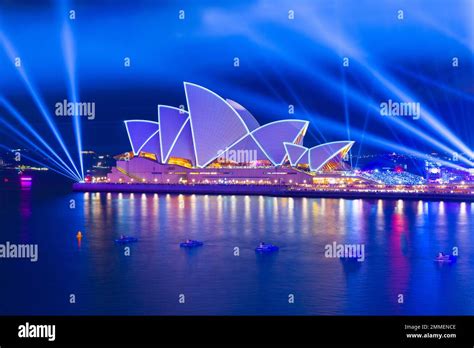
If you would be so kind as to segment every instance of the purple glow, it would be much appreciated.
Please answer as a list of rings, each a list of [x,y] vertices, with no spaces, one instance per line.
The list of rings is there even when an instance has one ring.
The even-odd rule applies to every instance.
[[[200,86],[188,83],[184,83],[191,123],[191,126],[195,148],[197,167],[203,167],[213,160],[218,157],[219,152],[225,149],[240,139],[248,133],[247,127],[237,112],[223,99],[214,93]]]
[[[192,133],[189,120],[184,125],[180,133],[177,138],[175,143],[170,152],[169,157],[178,157],[187,159],[191,161],[195,166],[196,162],[195,158],[194,147],[192,137]]]
[[[160,131],[161,157],[163,162],[166,163],[173,148],[178,138],[183,127],[188,120],[189,115],[186,111],[182,110],[172,107],[161,105],[158,108],[158,119]],[[190,139],[191,143],[192,145],[192,139]]]
[[[229,151],[239,151],[243,150],[255,157],[253,160],[270,160],[266,154],[262,150],[253,137],[249,134],[240,141],[235,144],[225,151],[221,156],[226,156],[226,153],[229,153]]]
[[[260,125],[258,122],[250,112],[241,105],[234,101],[229,99],[225,99],[241,117],[244,122],[250,131],[252,131],[260,127]]]
[[[152,136],[159,130],[159,126],[157,122],[148,121],[144,120],[130,120],[125,122],[131,146],[134,153],[136,156],[140,151],[141,149]]]
[[[353,142],[349,141],[339,141],[330,143],[322,144],[312,148],[309,151],[309,163],[311,171],[317,171],[321,168],[329,161],[344,149],[349,146],[353,146]]]
[[[289,143],[284,143],[285,148],[288,156],[288,160],[289,160],[291,165],[293,166],[297,165],[304,156],[304,155],[308,150],[309,149],[302,146]]]
[[[142,146],[140,151],[156,154],[157,158],[160,159],[160,145],[159,132],[158,132],[151,136],[146,143]]]
[[[26,176],[21,176],[20,179],[20,186],[22,190],[25,189],[27,190],[31,188],[32,184],[32,177]]]
[[[283,142],[294,143],[298,137],[308,125],[308,121],[294,120],[283,120],[267,124],[254,131],[253,136],[274,164],[279,165],[283,162],[286,156],[286,150]]]

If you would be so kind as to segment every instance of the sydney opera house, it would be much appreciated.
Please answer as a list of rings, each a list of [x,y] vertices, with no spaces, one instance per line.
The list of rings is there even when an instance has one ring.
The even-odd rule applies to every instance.
[[[308,121],[293,119],[282,120],[260,125],[250,112],[233,100],[223,98],[208,89],[192,83],[185,82],[184,86],[187,103],[187,110],[163,105],[158,105],[158,116],[156,120],[127,120],[125,124],[132,150],[116,156],[117,164],[108,175],[107,180],[114,183],[232,184],[313,184],[317,179],[345,169],[347,165],[344,159],[354,142],[350,141],[339,141],[322,144],[309,148],[303,145],[304,137],[308,127]]]

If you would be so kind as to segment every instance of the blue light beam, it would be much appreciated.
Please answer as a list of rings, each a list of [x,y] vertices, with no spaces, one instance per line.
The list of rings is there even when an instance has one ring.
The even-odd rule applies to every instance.
[[[64,173],[65,172],[61,172],[45,164],[40,161],[34,159],[27,155],[23,154],[21,156],[31,161],[57,173],[70,179],[74,181],[78,180],[76,178]],[[2,148],[6,150],[7,151],[12,152],[13,150],[2,144],[0,144],[0,148]]]
[[[46,121],[51,130],[55,136],[62,149],[71,163],[78,177],[81,177],[77,168],[73,161],[71,156],[65,145],[65,144],[48,111],[42,100],[26,74],[25,70],[22,66],[17,69],[24,83],[31,95],[35,103],[41,112],[41,114]],[[14,62],[16,57],[18,57],[12,45],[6,37],[3,32],[0,31],[0,41],[6,52],[11,61]]]
[[[50,159],[54,164],[63,170],[65,169],[57,162],[57,161],[52,158],[42,149],[35,144],[28,138],[24,135],[2,118],[0,118],[0,124],[2,124],[12,132],[20,139],[25,143],[27,144],[33,149],[37,150],[46,157]],[[64,175],[71,175],[76,179],[74,180],[80,181],[80,180],[79,176],[74,173],[75,172],[64,171]],[[68,174],[71,173],[73,174]]]
[[[72,31],[67,19],[65,19],[62,28],[62,46],[68,79],[68,90],[69,98],[76,104],[79,100],[79,94],[77,86],[75,63],[75,49]],[[76,114],[73,118],[73,123],[75,136],[81,171],[81,178],[84,178],[84,169],[82,152],[83,148],[82,143],[82,133],[81,131],[80,116]]]
[[[60,167],[64,170],[70,173],[74,176],[77,176],[68,165],[64,161],[39,134],[25,119],[19,112],[19,111],[12,106],[9,102],[2,97],[0,97],[0,104],[3,104],[10,113],[12,115],[20,122],[22,126],[26,128],[46,149],[60,161],[61,165],[59,163],[55,162]],[[9,127],[14,127],[10,125]]]

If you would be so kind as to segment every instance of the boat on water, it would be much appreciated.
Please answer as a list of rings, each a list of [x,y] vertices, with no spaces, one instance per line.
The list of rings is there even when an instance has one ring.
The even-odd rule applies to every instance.
[[[255,250],[256,252],[261,253],[269,253],[274,252],[279,250],[279,247],[271,244],[267,244],[263,242],[261,242],[257,248]]]
[[[200,246],[203,246],[203,242],[195,240],[187,240],[184,242],[180,243],[180,247],[187,248],[192,248]]]
[[[441,252],[435,257],[434,262],[443,263],[453,263],[457,261],[457,257],[453,255],[448,255]]]
[[[133,243],[138,241],[138,239],[134,237],[127,236],[123,236],[123,234],[120,238],[115,240],[116,243],[122,244]]]

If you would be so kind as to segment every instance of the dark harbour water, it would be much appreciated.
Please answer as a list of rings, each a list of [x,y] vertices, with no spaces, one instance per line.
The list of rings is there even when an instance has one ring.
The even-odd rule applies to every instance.
[[[67,183],[54,184],[37,180],[31,190],[0,189],[0,243],[38,243],[40,259],[35,264],[28,260],[0,259],[0,315],[47,314],[196,315],[474,315],[474,203],[444,202],[283,198],[256,196],[217,196],[142,194],[72,193]],[[365,243],[365,262],[349,264],[324,256],[324,245],[334,243]],[[447,252],[454,246],[458,247],[460,256],[455,265],[437,265],[432,259],[439,250]],[[131,256],[124,256],[124,247],[112,241],[121,234],[139,237],[139,242],[131,246]],[[260,240],[281,246],[275,255],[256,255],[254,249]],[[187,238],[202,240],[206,245],[196,250],[183,250],[177,244]],[[84,236],[80,247],[74,235],[80,230]],[[76,294],[76,304],[69,304],[69,294]],[[76,200],[76,209],[69,209],[70,199]],[[185,294],[185,304],[178,303],[179,294]],[[288,303],[288,294],[294,294],[295,303]],[[404,304],[397,303],[399,293],[404,295]],[[234,247],[240,248],[240,256],[234,256]]]

